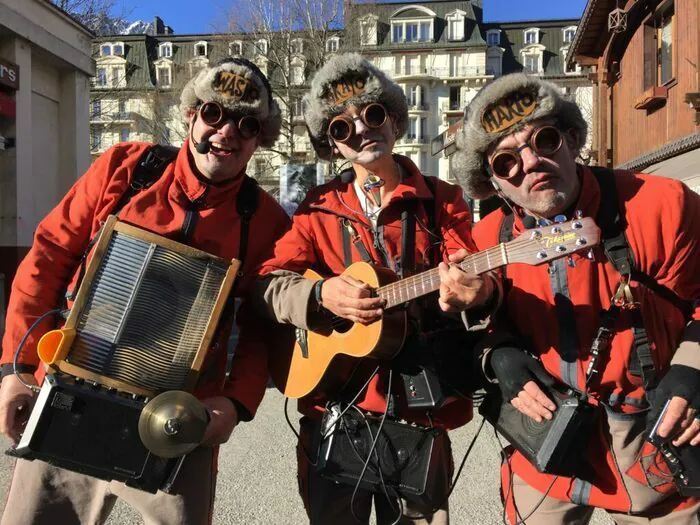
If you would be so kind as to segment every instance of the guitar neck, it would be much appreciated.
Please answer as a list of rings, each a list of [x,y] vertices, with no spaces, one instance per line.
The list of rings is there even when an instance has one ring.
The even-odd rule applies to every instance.
[[[390,308],[407,302],[432,292],[438,290],[440,285],[439,269],[435,268],[381,287],[376,290],[378,296],[386,300],[386,308]],[[465,272],[478,275],[508,264],[507,245],[502,243],[486,250],[468,256],[457,265]]]

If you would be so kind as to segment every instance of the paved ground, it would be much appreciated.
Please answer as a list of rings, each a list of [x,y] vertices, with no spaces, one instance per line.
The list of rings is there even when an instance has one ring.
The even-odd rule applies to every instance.
[[[242,425],[236,429],[230,442],[222,448],[214,521],[215,525],[303,525],[307,522],[296,488],[294,437],[284,421],[283,410],[284,398],[275,390],[270,388],[254,422]],[[498,481],[499,449],[492,432],[485,426],[451,498],[452,525],[498,525],[501,521],[501,506],[498,499]],[[456,463],[461,460],[480,419],[473,423],[451,434]],[[107,525],[137,525],[143,521],[126,505],[118,503]],[[11,460],[6,456],[0,455],[0,502],[4,502],[11,471]],[[613,522],[606,517],[599,515],[592,521],[596,525],[606,525]],[[4,450],[8,442],[0,440],[0,444]]]

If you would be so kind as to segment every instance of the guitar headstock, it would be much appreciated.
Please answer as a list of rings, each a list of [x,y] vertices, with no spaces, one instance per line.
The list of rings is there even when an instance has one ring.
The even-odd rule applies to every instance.
[[[582,218],[567,222],[538,227],[525,231],[515,239],[506,244],[508,263],[518,262],[533,265],[537,265],[557,259],[580,251],[587,250],[599,244],[601,235],[600,229],[592,218]]]

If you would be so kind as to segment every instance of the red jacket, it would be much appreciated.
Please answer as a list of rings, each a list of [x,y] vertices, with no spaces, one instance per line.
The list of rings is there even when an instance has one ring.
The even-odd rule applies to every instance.
[[[382,258],[374,242],[371,223],[364,215],[352,182],[344,182],[338,177],[329,183],[312,190],[294,215],[292,228],[276,243],[274,256],[262,266],[262,275],[280,269],[301,273],[310,268],[324,275],[339,275],[345,270],[340,222],[344,219],[351,221],[376,264],[381,265]],[[436,179],[435,212],[435,223],[443,239],[440,249],[442,259],[447,261],[447,255],[462,248],[475,251],[471,235],[471,215],[460,188]],[[419,170],[408,158],[395,155],[395,160],[401,164],[409,174],[394,191],[391,201],[380,213],[378,225],[384,229],[383,242],[390,260],[399,259],[401,252],[401,201],[405,199],[433,199],[432,194]],[[387,388],[387,368],[383,367],[379,375],[375,376],[356,404],[363,409],[378,413],[384,412],[386,406],[385,395]],[[447,428],[456,428],[471,420],[471,403],[455,401],[438,410],[433,421]],[[424,225],[429,224],[424,206],[418,206],[415,239],[416,255],[416,267],[432,268],[429,258],[429,236]],[[426,423],[424,411],[407,411],[401,380],[397,377],[391,389],[398,397],[399,415],[407,420]],[[299,400],[299,411],[311,417],[318,417],[327,399],[320,396],[308,396]],[[352,247],[353,263],[362,260],[357,248]],[[370,374],[374,365],[367,370]],[[364,382],[364,376],[358,386]]]
[[[6,319],[6,329],[3,340],[2,364],[11,362],[19,342],[37,317],[60,304],[61,296],[69,282],[74,288],[78,263],[87,246],[127,188],[135,165],[149,144],[141,143],[127,143],[114,146],[97,159],[60,202],[37,227],[33,246],[18,268],[13,284]],[[235,198],[243,178],[219,186],[209,185],[192,171],[187,142],[181,149],[176,159],[153,185],[137,193],[120,212],[120,219],[164,236],[179,240],[187,210],[196,199],[203,198],[198,220],[187,244],[214,255],[230,260],[237,256],[239,247],[240,219],[236,211]],[[267,380],[267,352],[261,336],[264,332],[263,321],[249,314],[246,305],[237,317],[241,332],[230,378],[225,381],[226,359],[226,344],[216,345],[210,353],[196,392],[199,397],[224,395],[239,401],[253,417],[263,395]],[[243,281],[236,286],[237,294],[245,293],[248,287],[250,271],[269,256],[274,242],[288,227],[289,219],[274,199],[260,190],[258,209],[251,222]],[[35,365],[39,363],[35,345],[42,334],[54,327],[49,319],[27,339],[19,363]]]
[[[585,257],[585,253],[573,255],[574,267],[562,262],[551,276],[546,265],[534,266],[514,264],[507,268],[506,275],[513,285],[507,289],[504,305],[508,323],[529,345],[529,350],[538,355],[551,375],[578,388],[583,389],[590,347],[600,323],[600,311],[607,308],[619,282],[619,275],[605,258],[601,246],[594,250],[594,261]],[[628,225],[625,232],[639,269],[688,300],[697,300],[700,295],[700,197],[678,181],[655,176],[616,172],[616,183],[620,208]],[[609,358],[603,357],[602,377],[592,390],[593,401],[613,407],[605,422],[591,438],[585,457],[596,473],[593,486],[571,478],[559,477],[548,494],[557,498],[620,511],[642,510],[634,499],[635,480],[622,474],[641,446],[641,434],[638,426],[634,443],[628,442],[613,455],[610,444],[612,429],[623,421],[631,422],[644,406],[642,380],[628,372],[633,339],[629,316],[625,311],[617,320]],[[654,344],[654,360],[661,375],[667,370],[679,344],[685,325],[684,317],[672,304],[633,282],[633,295],[640,303],[645,325]],[[600,189],[596,178],[587,167],[578,166],[582,189],[576,208],[589,217],[595,217],[599,207]],[[489,215],[474,227],[474,239],[480,250],[496,244],[504,212],[500,210]],[[538,490],[545,492],[554,478],[540,473],[518,452],[512,456],[511,467],[516,474]],[[558,315],[561,304],[555,304],[555,294],[570,297],[574,315]],[[514,237],[525,229],[517,217],[513,229]],[[682,356],[685,362],[698,361],[698,356]],[[700,307],[694,311],[694,319],[700,319]]]

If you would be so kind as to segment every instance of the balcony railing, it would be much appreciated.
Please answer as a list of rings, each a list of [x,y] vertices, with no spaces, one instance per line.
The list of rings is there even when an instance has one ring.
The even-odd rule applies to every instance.
[[[429,141],[427,137],[418,137],[411,135],[407,135],[401,140],[405,144],[425,144]]]
[[[448,78],[453,78],[458,79],[470,77],[479,77],[493,74],[488,72],[486,67],[482,66],[446,67],[438,67],[414,65],[405,65],[407,66],[396,67],[384,70],[385,73],[393,77],[410,76],[420,76],[435,77],[443,79]]]
[[[429,105],[425,103],[416,103],[411,101],[407,101],[408,108],[409,110],[418,111],[428,111],[429,109]]]
[[[448,102],[443,102],[441,108],[442,112],[459,112],[463,111],[463,106],[460,101],[451,100]]]

